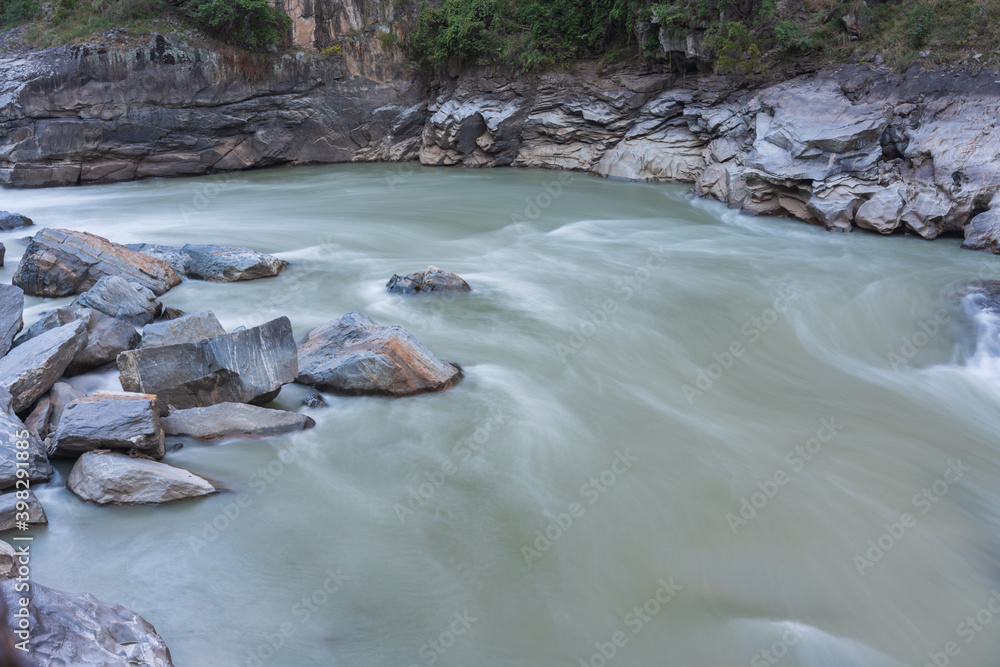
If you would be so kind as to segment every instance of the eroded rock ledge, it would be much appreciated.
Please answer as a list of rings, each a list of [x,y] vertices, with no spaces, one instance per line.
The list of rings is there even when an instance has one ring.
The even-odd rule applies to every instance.
[[[159,36],[145,49],[130,51],[96,48],[53,49],[24,56],[0,55],[0,184],[25,187],[110,182],[144,177],[210,173],[279,164],[420,160],[424,165],[509,166],[579,170],[606,177],[693,183],[696,191],[758,214],[786,214],[842,232],[859,227],[886,234],[906,230],[927,238],[968,232],[970,247],[997,250],[1000,214],[990,209],[1000,188],[1000,147],[995,126],[1000,112],[1000,83],[993,72],[926,72],[914,67],[902,75],[845,65],[750,91],[721,76],[598,71],[593,63],[549,74],[518,77],[475,69],[454,79],[420,80],[402,62],[372,70],[306,52],[280,57],[274,69],[252,83],[213,52],[171,43]]]

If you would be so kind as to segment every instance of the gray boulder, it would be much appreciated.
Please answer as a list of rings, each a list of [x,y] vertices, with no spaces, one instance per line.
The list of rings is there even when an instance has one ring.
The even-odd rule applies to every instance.
[[[308,416],[288,411],[271,409],[239,403],[223,403],[213,406],[174,411],[162,419],[164,430],[167,435],[192,437],[202,439],[216,439],[229,437],[268,436],[303,430],[315,426],[315,421]]]
[[[78,321],[48,331],[16,347],[0,360],[0,385],[14,396],[13,405],[14,412],[20,414],[26,410],[40,397],[49,390],[87,343],[86,325]]]
[[[86,397],[86,393],[65,382],[56,382],[48,395],[51,410],[48,422],[48,429],[50,434],[54,434],[66,406],[73,401],[82,398]]]
[[[14,338],[23,327],[23,319],[24,293],[19,287],[3,284],[0,287],[0,357],[5,356],[10,349]]]
[[[163,306],[152,291],[140,284],[132,282],[121,276],[103,276],[87,291],[76,298],[73,305],[89,308],[136,326],[142,326],[156,319],[162,311]]]
[[[27,514],[27,519],[22,522],[31,525],[44,525],[48,523],[47,517],[41,504],[33,492],[28,491],[28,500],[18,500],[17,494],[13,492],[0,495],[0,532],[15,529],[19,523],[18,514]]]
[[[472,290],[466,281],[454,273],[447,272],[435,266],[428,266],[425,272],[409,274],[405,276],[393,275],[386,287],[390,293],[413,295],[421,293],[466,293]]]
[[[214,486],[204,479],[189,472],[163,463],[142,458],[133,458],[122,454],[103,451],[83,453],[70,472],[67,487],[80,498],[100,504],[158,504],[213,494],[217,491]]]
[[[53,454],[57,456],[70,457],[98,449],[132,451],[156,458],[162,458],[165,453],[164,438],[156,396],[113,392],[96,392],[91,396],[75,399],[66,406],[55,429],[53,440]]]
[[[8,231],[19,228],[33,226],[33,221],[25,216],[18,214],[0,210],[0,231]]]
[[[141,340],[141,336],[134,326],[126,322],[89,308],[71,305],[46,313],[30,327],[15,341],[15,345],[20,345],[46,331],[76,321],[82,321],[87,329],[87,343],[66,369],[66,375],[74,375],[114,362],[120,352],[137,347]]]
[[[264,404],[275,399],[283,385],[293,381],[298,373],[297,353],[290,322],[286,316],[253,328],[192,342],[123,352],[118,358],[121,384],[126,391],[159,395],[161,405],[177,409],[201,407],[227,402]]]
[[[166,246],[153,244],[134,244],[129,247],[169,263],[177,272],[189,278],[217,282],[235,282],[277,276],[287,267],[287,262],[272,256],[244,248],[209,245],[185,245],[181,247]]]
[[[965,240],[962,247],[967,249],[984,251],[994,254],[1000,254],[1000,207],[976,215],[965,228]]]
[[[299,383],[316,387],[321,390],[343,395],[364,395],[405,396],[448,389],[461,380],[462,374],[460,367],[439,360],[409,332],[398,326],[381,326],[359,312],[352,312],[337,321],[313,330],[299,348]]]
[[[210,310],[183,316],[167,321],[150,324],[144,327],[142,334],[141,348],[148,348],[187,343],[226,334],[225,330],[221,325],[215,315]]]
[[[904,207],[901,185],[881,190],[860,206],[855,217],[855,221],[858,227],[875,231],[884,234],[892,234],[901,224],[900,216]]]
[[[103,603],[90,595],[55,591],[33,581],[27,591],[18,590],[16,580],[8,580],[0,583],[0,593],[4,596],[8,609],[8,623],[16,627],[15,613],[21,609],[20,600],[27,597],[28,607],[31,652],[27,655],[36,665],[84,667],[133,667],[139,665],[151,667],[173,667],[169,650],[152,625],[133,612],[120,606]]]
[[[27,463],[28,479],[33,482],[41,482],[47,480],[52,474],[52,468],[48,460],[46,447],[34,432],[26,428],[13,411],[14,398],[5,390],[0,387],[0,490],[14,487],[18,479],[18,472],[23,466],[18,464]],[[27,461],[18,460],[18,452],[27,452]],[[18,443],[26,444],[26,447],[17,448]]]
[[[51,402],[47,395],[37,402],[35,407],[29,415],[24,421],[24,425],[35,433],[42,439],[46,438],[48,434],[48,427],[52,410]]]
[[[50,297],[68,296],[88,291],[101,277],[120,275],[151,290],[155,295],[160,295],[180,282],[180,278],[166,263],[89,233],[67,230],[43,229],[32,238],[13,278],[13,282],[31,296]]]

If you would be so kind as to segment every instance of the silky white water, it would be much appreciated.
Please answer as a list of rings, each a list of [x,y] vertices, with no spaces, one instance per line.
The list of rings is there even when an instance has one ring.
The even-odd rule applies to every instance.
[[[306,410],[319,425],[296,436],[206,443],[188,440],[165,460],[220,482],[229,490],[211,498],[159,507],[102,507],[82,502],[63,487],[71,462],[59,462],[57,478],[36,490],[51,523],[35,532],[33,578],[52,588],[86,592],[134,610],[157,627],[179,666],[593,665],[708,667],[739,665],[867,666],[945,664],[991,667],[1000,663],[1000,464],[1000,366],[988,339],[992,315],[971,316],[955,287],[978,277],[1000,277],[991,256],[959,250],[959,241],[830,233],[795,221],[741,216],[719,204],[689,199],[683,187],[621,183],[543,171],[477,171],[346,165],[82,188],[0,192],[0,208],[27,214],[40,226],[87,230],[118,242],[213,243],[253,247],[291,262],[279,278],[234,284],[185,281],[162,300],[186,311],[213,310],[228,329],[289,315],[297,336],[353,310],[410,329],[439,357],[462,365],[466,380],[448,392],[397,400],[327,396],[328,409]],[[400,298],[384,292],[388,278],[432,264],[461,274],[475,290],[460,298]],[[0,278],[9,283],[22,248],[20,230],[0,235],[9,250]],[[82,389],[119,388],[114,373],[72,379]],[[26,323],[67,300],[27,299]],[[299,411],[306,389],[289,385],[276,406]]]

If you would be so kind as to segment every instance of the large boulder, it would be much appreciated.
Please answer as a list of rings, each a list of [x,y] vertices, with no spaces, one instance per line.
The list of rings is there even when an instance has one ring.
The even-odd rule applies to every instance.
[[[462,372],[458,366],[439,360],[409,332],[398,326],[382,326],[358,312],[352,312],[337,321],[313,330],[299,348],[299,373],[298,382],[340,395],[377,395],[398,397],[448,389],[462,379]]]
[[[152,291],[140,284],[128,280],[120,275],[102,277],[89,290],[78,296],[74,302],[76,306],[89,308],[136,326],[142,326],[156,319],[163,310],[163,305]]]
[[[421,293],[466,293],[472,290],[466,281],[454,273],[447,272],[435,266],[428,266],[425,272],[409,274],[405,276],[393,275],[386,287],[390,293],[413,295]]]
[[[95,451],[83,454],[71,470],[67,484],[68,488],[80,498],[100,504],[158,504],[217,493],[215,487],[206,480],[187,471],[160,462],[104,451]]]
[[[50,297],[68,296],[88,291],[101,277],[118,275],[147,288],[158,296],[179,283],[180,279],[170,266],[166,263],[89,233],[55,229],[42,229],[30,241],[12,281],[31,296]]]
[[[29,218],[23,215],[0,210],[0,231],[8,231],[19,228],[27,227],[33,225],[33,221]]]
[[[33,492],[28,491],[26,500],[17,499],[17,493],[12,492],[0,495],[0,532],[12,530],[18,527],[19,523],[26,525],[43,525],[48,523],[47,517],[41,504]],[[17,518],[20,513],[23,518]]]
[[[859,207],[855,219],[857,226],[884,234],[892,234],[901,224],[900,217],[905,205],[901,186],[894,186],[878,192]]]
[[[267,436],[303,430],[315,426],[315,421],[309,417],[301,414],[282,410],[277,410],[239,403],[222,403],[214,406],[173,411],[162,420],[166,435],[184,436],[202,439],[215,439],[228,437]]]
[[[86,326],[81,322],[77,321],[46,332],[14,348],[4,357],[0,359],[0,385],[14,396],[13,411],[20,414],[26,410],[54,384],[87,342]]]
[[[156,396],[113,392],[96,392],[92,395],[74,400],[66,406],[54,431],[53,443],[55,456],[72,457],[91,450],[102,449],[132,451],[161,459],[165,452],[164,437]]]
[[[21,335],[14,343],[19,345],[51,329],[76,321],[82,321],[87,329],[87,343],[74,358],[66,370],[66,375],[74,375],[114,362],[120,352],[137,347],[141,340],[141,336],[134,326],[124,321],[89,308],[72,305],[47,312]]]
[[[976,215],[965,227],[965,240],[962,247],[967,249],[984,251],[994,254],[1000,254],[1000,207]]]
[[[264,404],[276,398],[282,386],[295,380],[298,370],[297,353],[291,326],[287,317],[282,317],[257,327],[192,342],[123,352],[118,358],[121,385],[127,391],[159,395],[161,405],[177,409],[201,407],[227,402]]]
[[[73,401],[87,396],[86,392],[80,390],[65,382],[58,382],[53,385],[48,397],[50,404],[50,413],[48,421],[48,429],[49,433],[54,434],[66,406]]]
[[[24,293],[20,288],[12,285],[0,284],[0,357],[4,356],[10,349],[14,338],[22,328],[23,322]]]
[[[19,479],[19,470],[23,469],[27,470],[28,479],[33,482],[41,482],[47,480],[52,474],[52,468],[48,460],[46,447],[34,432],[26,428],[13,411],[13,397],[4,389],[0,387],[0,490],[14,487]]]
[[[277,276],[287,267],[287,262],[270,255],[264,254],[245,248],[208,245],[186,245],[179,247],[150,244],[133,244],[128,247],[169,263],[177,272],[189,278],[217,282],[235,282]]]
[[[226,334],[225,330],[211,311],[204,311],[197,313],[184,315],[172,320],[150,324],[144,327],[142,335],[141,347],[146,348],[165,346],[191,342]]]
[[[28,621],[30,629],[30,652],[27,658],[37,665],[84,667],[127,667],[140,665],[151,667],[173,667],[169,650],[153,626],[133,612],[120,606],[103,603],[90,595],[55,591],[32,581],[26,592],[15,579],[0,583],[0,593],[4,596],[8,609],[8,623],[13,627],[17,627],[16,613],[20,612],[22,599],[27,599]]]

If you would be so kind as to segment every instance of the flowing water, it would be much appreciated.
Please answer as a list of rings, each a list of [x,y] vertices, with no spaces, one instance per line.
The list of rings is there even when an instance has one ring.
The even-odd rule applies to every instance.
[[[346,165],[72,189],[3,192],[0,207],[25,213],[41,225],[85,230],[122,242],[233,244],[274,253],[292,263],[280,278],[237,284],[182,283],[162,300],[186,311],[213,310],[228,329],[289,315],[298,336],[351,310],[412,330],[438,356],[463,366],[466,378],[454,391],[399,400],[328,397],[329,409],[308,410],[318,427],[294,436],[207,444],[188,440],[167,461],[224,483],[228,493],[162,507],[100,507],[80,501],[63,487],[69,464],[39,492],[51,525],[36,532],[33,577],[52,588],[87,592],[135,610],[156,626],[180,666],[444,665],[807,666],[951,664],[992,667],[1000,662],[1000,550],[1000,452],[1000,366],[984,338],[997,320],[968,314],[954,287],[974,277],[1000,275],[990,256],[958,250],[959,241],[835,234],[789,220],[743,217],[718,204],[688,199],[682,187],[611,182],[544,171],[477,171]],[[401,298],[385,294],[386,279],[432,264],[460,273],[475,287],[467,298]],[[75,378],[82,389],[118,388],[114,373]],[[5,234],[8,282],[21,249],[18,232]],[[298,410],[306,390],[289,385],[276,404]],[[28,323],[55,302],[28,299]]]

